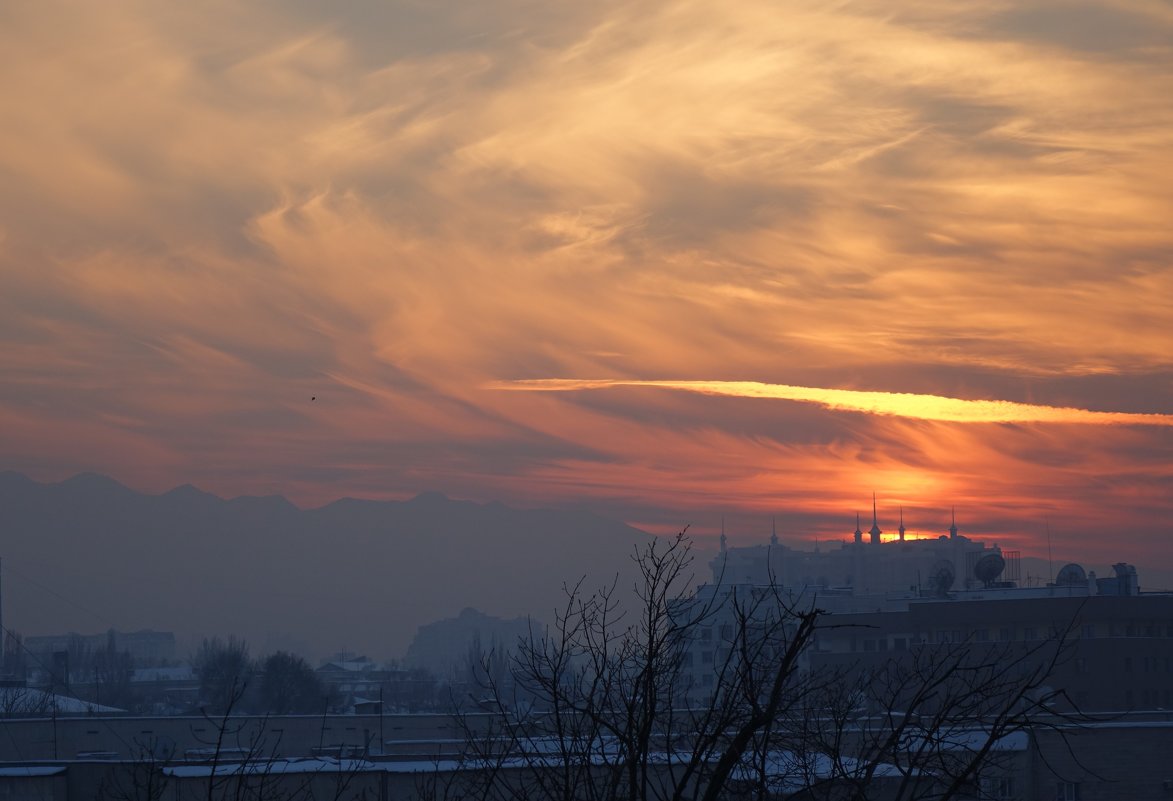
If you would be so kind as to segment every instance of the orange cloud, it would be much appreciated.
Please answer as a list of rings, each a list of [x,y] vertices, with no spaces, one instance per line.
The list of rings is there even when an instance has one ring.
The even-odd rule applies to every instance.
[[[0,421],[0,465],[54,478],[83,467],[140,478],[159,490],[189,480],[222,492],[286,492],[309,504],[345,494],[403,496],[423,488],[535,504],[587,502],[651,525],[718,508],[806,510],[803,526],[834,518],[870,488],[915,510],[952,500],[1004,521],[1068,508],[1090,543],[1112,524],[1144,537],[1170,508],[1173,251],[1173,15],[1157,1],[831,4],[794,0],[600,2],[557,7],[510,0],[349,6],[109,3],[91,7],[48,0],[7,9],[0,35],[0,175]],[[647,376],[606,393],[485,392],[487,381],[572,375]],[[788,398],[789,404],[749,404],[738,397]],[[708,382],[656,381],[680,375],[706,375]]]

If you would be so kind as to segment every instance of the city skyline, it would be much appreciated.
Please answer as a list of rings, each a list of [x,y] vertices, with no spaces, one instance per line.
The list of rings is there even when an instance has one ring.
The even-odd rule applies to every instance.
[[[23,4],[1,11],[0,88],[7,100],[0,149],[0,467],[51,482],[91,470],[153,494],[189,483],[224,497],[281,494],[305,509],[345,497],[407,499],[423,491],[520,507],[587,508],[655,533],[689,529],[713,544],[723,514],[741,539],[775,515],[789,533],[843,537],[875,492],[891,530],[899,507],[920,533],[943,534],[952,507],[964,532],[1044,556],[1048,527],[1078,556],[1173,563],[1173,103],[1173,10],[1156,1],[991,3],[965,8],[910,0],[884,4],[603,2],[571,7],[502,0],[474,5],[357,3],[343,10],[299,4]]]

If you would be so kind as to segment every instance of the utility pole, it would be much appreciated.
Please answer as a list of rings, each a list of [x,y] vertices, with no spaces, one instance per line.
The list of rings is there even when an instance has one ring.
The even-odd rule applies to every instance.
[[[3,596],[2,559],[0,557],[0,677],[7,678],[7,664],[6,653],[7,637],[6,630],[3,626],[3,606],[2,602]]]

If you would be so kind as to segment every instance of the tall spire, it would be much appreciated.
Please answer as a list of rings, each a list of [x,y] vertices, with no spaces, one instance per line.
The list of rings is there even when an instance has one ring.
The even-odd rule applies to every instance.
[[[958,531],[956,524],[955,517],[955,507],[951,507],[951,525],[949,530],[951,539],[956,539]]]
[[[727,549],[727,540],[725,532],[724,516],[722,514],[721,521],[720,550],[723,553],[725,553]]]
[[[772,517],[772,532],[770,541],[772,546],[778,546],[778,539],[776,529],[776,518]]]
[[[862,531],[860,527],[860,519],[857,511],[856,518],[856,528],[854,532],[854,540],[856,544],[862,543]]]
[[[878,526],[876,507],[876,499],[874,491],[873,493],[873,524],[869,532],[872,544],[879,544],[881,541],[881,536],[882,532]]]
[[[899,514],[900,516],[900,520],[898,532],[900,541],[905,541],[905,528],[903,522],[902,507],[901,505]]]

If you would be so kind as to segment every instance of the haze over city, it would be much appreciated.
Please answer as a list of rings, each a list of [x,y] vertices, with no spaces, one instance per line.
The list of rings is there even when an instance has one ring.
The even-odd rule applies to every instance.
[[[345,497],[406,500],[426,490],[483,503],[588,510],[654,533],[689,529],[711,547],[724,519],[733,543],[765,541],[772,517],[790,544],[846,538],[875,495],[889,536],[899,511],[916,534],[944,534],[954,508],[966,531],[1042,557],[1052,547],[1070,558],[1136,561],[1157,570],[1173,563],[1173,271],[1173,10],[1164,2],[1012,3],[601,2],[572,5],[509,1],[474,3],[390,3],[9,4],[0,11],[0,342],[0,467],[49,483],[90,471],[156,495],[188,483],[222,497],[281,495],[306,510]]]
[[[1173,785],[1173,297],[1173,5],[1167,0],[587,0],[257,0],[0,2],[0,797],[22,801],[371,801],[746,801],[1168,801]]]

